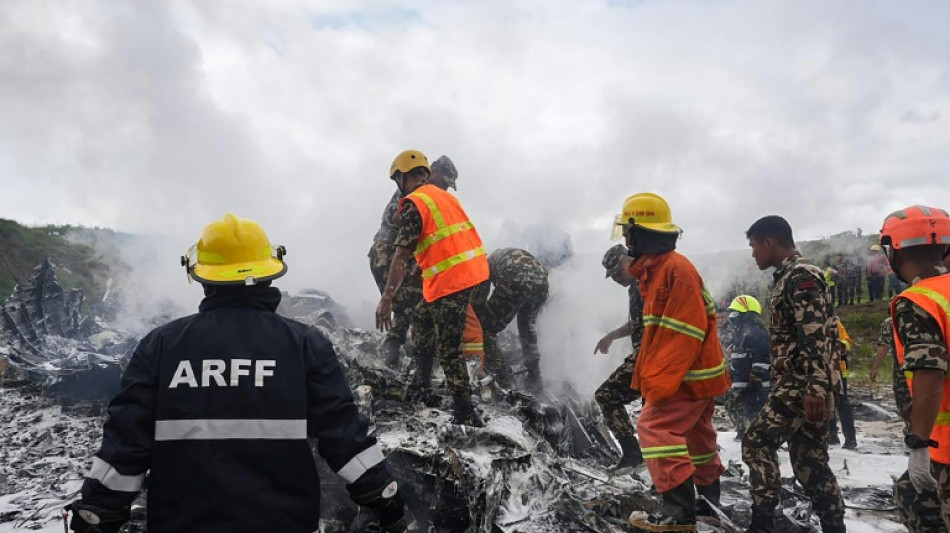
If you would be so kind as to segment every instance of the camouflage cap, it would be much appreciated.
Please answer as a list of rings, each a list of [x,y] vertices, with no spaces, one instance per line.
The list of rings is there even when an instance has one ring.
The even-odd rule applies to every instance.
[[[456,182],[458,178],[458,172],[452,160],[447,155],[442,155],[431,164],[431,168],[432,172],[438,172],[442,175],[449,186],[456,188]]]
[[[606,277],[611,277],[616,274],[620,267],[622,257],[628,255],[627,247],[621,244],[616,245],[611,247],[605,254],[602,260],[602,264],[606,270]]]

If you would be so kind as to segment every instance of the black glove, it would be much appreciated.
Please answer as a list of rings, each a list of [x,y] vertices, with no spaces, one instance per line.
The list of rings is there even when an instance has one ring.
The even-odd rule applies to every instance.
[[[351,497],[355,503],[368,507],[378,519],[381,529],[385,533],[404,533],[407,529],[407,525],[404,519],[405,511],[403,501],[398,493],[396,481],[390,478],[387,483],[366,493],[351,493]]]
[[[72,518],[69,525],[71,531],[79,533],[118,533],[119,529],[130,519],[130,507],[127,506],[117,510],[107,509],[86,503],[81,500],[76,500],[67,506],[66,510],[72,512]]]

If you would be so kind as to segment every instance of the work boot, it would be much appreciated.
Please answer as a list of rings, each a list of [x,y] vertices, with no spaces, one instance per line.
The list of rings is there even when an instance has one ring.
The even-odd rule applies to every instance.
[[[453,421],[455,424],[475,427],[484,427],[484,423],[474,407],[469,396],[453,396]]]
[[[384,360],[386,367],[394,369],[398,369],[401,357],[400,351],[401,347],[398,339],[389,337],[387,336],[380,345],[377,353],[380,358]]]
[[[431,379],[434,362],[434,358],[426,356],[417,352],[414,356],[415,368],[407,393],[407,399],[411,401],[418,401],[428,405],[429,399],[432,395]]]
[[[752,517],[749,527],[745,533],[775,533],[775,518],[782,512],[775,508],[764,508],[752,505]]]
[[[681,485],[667,492],[661,494],[663,501],[661,508],[652,514],[648,514],[642,511],[636,511],[629,517],[628,524],[643,531],[663,533],[668,532],[696,532],[696,498],[695,489],[692,481],[688,480]]]
[[[607,473],[612,477],[627,475],[633,473],[637,467],[644,463],[642,452],[638,441],[636,437],[622,437],[618,439],[622,452],[622,456],[617,464],[607,469]]]
[[[835,445],[840,444],[840,440],[838,434],[836,433],[831,433],[829,436],[829,444],[833,444]]]
[[[536,395],[540,394],[543,390],[543,382],[540,370],[539,361],[525,362],[527,373],[525,384],[526,388],[529,393]]]
[[[819,519],[822,533],[846,533],[846,528],[843,515],[834,514],[836,515],[819,515]]]
[[[715,518],[719,518],[718,514],[711,508],[711,505],[715,507],[728,516],[728,514],[723,508],[720,502],[721,492],[721,486],[718,478],[716,481],[711,484],[702,486],[696,485],[697,491],[702,498],[697,501],[696,508],[696,512],[697,516],[706,516]]]
[[[857,443],[855,438],[847,438],[842,446],[842,448],[847,449],[856,449],[857,447]]]

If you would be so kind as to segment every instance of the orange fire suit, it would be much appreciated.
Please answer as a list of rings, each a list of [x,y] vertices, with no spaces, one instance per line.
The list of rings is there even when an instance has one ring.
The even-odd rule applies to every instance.
[[[716,433],[712,425],[714,397],[728,392],[731,383],[718,337],[715,305],[699,274],[689,260],[675,251],[641,257],[628,270],[639,282],[644,302],[643,317],[644,332],[631,387],[642,392],[645,404],[638,420],[638,430],[644,457],[657,491],[661,493],[674,489],[691,478],[697,486],[712,484],[724,470],[717,452]]]

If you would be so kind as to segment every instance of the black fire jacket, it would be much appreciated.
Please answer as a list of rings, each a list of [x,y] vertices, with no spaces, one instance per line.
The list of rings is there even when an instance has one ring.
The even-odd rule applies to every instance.
[[[760,382],[761,387],[765,388],[770,387],[770,365],[771,357],[769,336],[768,332],[756,317],[743,317],[736,326],[730,357],[730,370],[732,381],[732,389],[747,389],[750,377],[755,376]]]
[[[306,438],[317,437],[319,453],[334,471],[346,481],[351,492],[363,494],[392,480],[375,438],[367,434],[368,421],[359,414],[331,344],[319,331],[275,314],[281,295],[275,287],[208,287],[198,313],[160,326],[141,340],[122,378],[120,393],[111,401],[101,446],[82,487],[83,501],[112,510],[130,504],[148,472],[148,532],[153,533],[258,533],[264,531],[307,533],[318,531],[320,491],[317,470]]]

